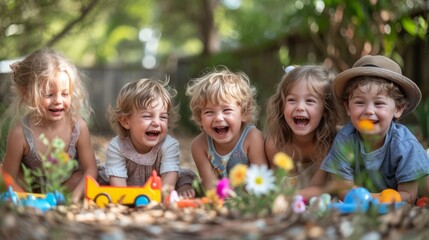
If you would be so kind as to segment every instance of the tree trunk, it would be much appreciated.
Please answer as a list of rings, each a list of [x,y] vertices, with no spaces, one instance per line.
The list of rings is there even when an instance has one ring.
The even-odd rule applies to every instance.
[[[220,41],[217,28],[216,28],[214,20],[214,11],[220,0],[203,0],[203,9],[200,24],[200,28],[202,35],[204,47],[203,51],[203,55],[209,55],[216,52],[220,51]]]

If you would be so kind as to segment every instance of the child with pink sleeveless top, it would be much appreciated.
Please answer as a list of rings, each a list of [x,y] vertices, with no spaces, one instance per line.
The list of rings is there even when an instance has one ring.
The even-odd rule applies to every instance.
[[[7,146],[3,166],[3,170],[11,175],[18,184],[22,183],[22,164],[31,170],[41,167],[42,161],[38,153],[46,153],[48,148],[39,137],[43,133],[49,141],[57,137],[64,141],[69,158],[78,160],[77,166],[63,184],[72,192],[72,201],[76,202],[82,198],[85,186],[85,176],[89,175],[95,177],[97,172],[95,157],[91,142],[89,130],[87,124],[91,111],[86,90],[76,68],[71,63],[58,53],[50,49],[42,49],[32,53],[23,60],[10,65],[13,71],[12,86],[13,100],[6,112],[11,120]],[[35,177],[35,186],[43,184]]]
[[[173,106],[172,98],[176,95],[176,91],[168,86],[168,80],[164,82],[151,79],[143,79],[126,84],[120,91],[115,106],[109,108],[108,115],[112,128],[118,134],[110,142],[107,150],[105,168],[101,170],[98,180],[101,184],[109,184],[113,186],[143,186],[155,169],[162,178],[163,189],[171,190],[175,188],[182,197],[189,198],[196,196],[192,185],[195,175],[191,170],[180,168],[179,151],[179,142],[169,134],[178,119],[178,114],[175,106]]]

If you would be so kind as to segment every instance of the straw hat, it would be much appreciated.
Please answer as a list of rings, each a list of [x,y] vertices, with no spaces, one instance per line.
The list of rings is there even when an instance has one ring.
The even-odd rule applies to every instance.
[[[347,83],[352,79],[359,76],[368,76],[381,77],[398,85],[407,99],[407,105],[402,115],[404,116],[414,111],[421,100],[422,97],[421,92],[417,85],[411,80],[403,75],[400,66],[392,60],[386,57],[378,55],[374,56],[368,55],[361,58],[354,64],[352,68],[339,73],[335,78],[333,82],[333,92],[336,99],[340,102],[342,102],[342,94]]]

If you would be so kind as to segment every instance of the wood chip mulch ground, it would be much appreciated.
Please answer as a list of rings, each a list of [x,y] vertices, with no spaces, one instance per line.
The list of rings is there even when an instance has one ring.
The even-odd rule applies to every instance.
[[[429,213],[427,208],[423,208],[407,206],[392,210],[384,215],[366,213],[343,215],[331,210],[322,216],[316,216],[307,212],[299,214],[295,213],[291,210],[270,217],[242,216],[230,212],[224,208],[217,211],[204,208],[167,208],[161,205],[134,208],[121,205],[110,205],[105,208],[100,208],[88,201],[81,205],[61,206],[44,213],[30,208],[4,206],[0,206],[0,239],[106,239],[110,240],[131,239],[274,239],[429,239]]]

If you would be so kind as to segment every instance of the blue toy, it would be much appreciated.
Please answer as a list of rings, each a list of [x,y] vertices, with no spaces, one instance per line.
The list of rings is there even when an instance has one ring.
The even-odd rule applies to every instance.
[[[328,209],[335,209],[344,214],[360,212],[367,212],[371,206],[376,209],[379,214],[384,214],[388,212],[391,207],[398,208],[403,206],[407,203],[403,202],[381,203],[378,199],[374,199],[371,194],[367,189],[361,187],[357,187],[352,189],[348,191],[344,199],[344,202],[336,203],[331,203],[328,205]]]
[[[50,192],[46,194],[37,194],[21,192],[14,192],[12,186],[8,186],[8,190],[6,192],[0,193],[0,202],[11,202],[16,205],[26,206],[35,208],[40,210],[44,212],[58,205],[65,203],[64,195],[57,191],[53,192]]]

